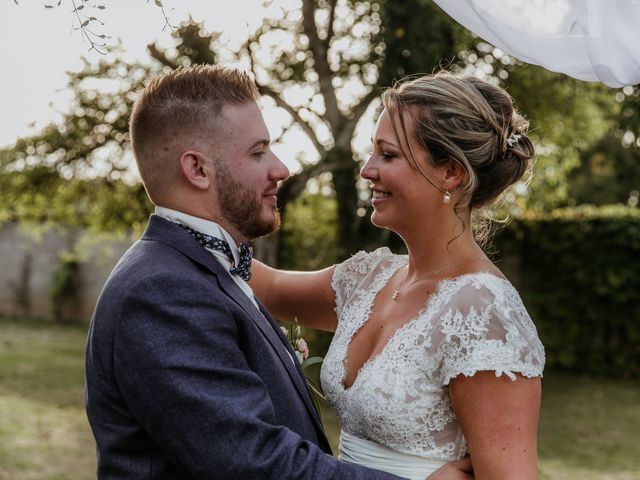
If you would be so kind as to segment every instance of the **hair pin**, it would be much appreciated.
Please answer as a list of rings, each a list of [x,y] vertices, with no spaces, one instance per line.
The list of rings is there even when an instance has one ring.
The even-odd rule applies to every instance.
[[[513,147],[516,143],[517,145],[522,136],[518,134],[516,134],[512,132],[511,134],[506,141],[509,147]]]

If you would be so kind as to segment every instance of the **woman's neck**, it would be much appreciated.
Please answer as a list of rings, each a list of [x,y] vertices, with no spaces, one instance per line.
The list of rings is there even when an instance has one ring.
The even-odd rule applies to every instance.
[[[414,229],[407,235],[402,236],[408,251],[409,260],[407,278],[419,278],[450,267],[458,266],[462,262],[487,258],[484,253],[473,237],[472,229],[469,224],[463,226],[459,221],[456,225],[449,225],[438,228],[425,228],[418,230]]]

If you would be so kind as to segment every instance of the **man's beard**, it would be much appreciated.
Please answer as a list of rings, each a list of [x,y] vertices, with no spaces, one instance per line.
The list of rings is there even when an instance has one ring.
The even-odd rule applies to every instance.
[[[273,208],[273,216],[269,218],[261,218],[262,206],[256,196],[256,192],[247,189],[232,177],[230,171],[221,159],[216,161],[216,182],[220,209],[223,216],[244,236],[249,239],[257,238],[273,232],[280,227],[280,214],[276,207]]]

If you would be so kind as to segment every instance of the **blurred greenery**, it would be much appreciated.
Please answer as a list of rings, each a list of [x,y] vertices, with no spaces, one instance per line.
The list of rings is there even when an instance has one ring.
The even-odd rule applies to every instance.
[[[495,239],[499,250],[516,256],[524,272],[523,295],[546,345],[551,374],[546,377],[540,431],[541,479],[628,479],[640,477],[638,430],[640,390],[634,382],[583,379],[580,374],[637,378],[640,374],[640,309],[638,305],[640,230],[637,206],[640,195],[640,88],[614,89],[579,81],[530,65],[524,65],[465,32],[430,0],[390,1],[312,1],[315,30],[303,21],[310,14],[299,9],[281,10],[257,29],[239,50],[222,43],[220,32],[208,32],[194,20],[179,26],[171,49],[149,45],[150,62],[128,64],[119,48],[68,77],[73,103],[60,121],[0,152],[0,223],[15,222],[88,229],[94,232],[141,232],[152,207],[132,168],[126,127],[135,92],[153,75],[190,63],[250,63],[263,96],[289,114],[274,141],[285,141],[290,130],[303,131],[311,140],[297,156],[301,169],[280,189],[284,221],[278,248],[281,267],[312,269],[325,267],[361,248],[370,249],[382,244],[402,247],[388,231],[372,229],[368,219],[368,192],[355,178],[366,153],[355,151],[351,142],[356,126],[364,121],[381,89],[407,73],[429,73],[440,65],[477,75],[506,87],[530,122],[538,153],[532,184],[519,184],[506,195],[507,208],[516,221]],[[82,406],[82,371],[83,329],[0,319],[0,409],[4,412],[0,419],[0,479],[80,479],[93,477],[95,462]],[[329,334],[306,330],[312,355],[322,355],[332,338]],[[52,293],[60,296],[73,283],[63,267]],[[306,93],[305,101],[287,103],[286,91],[292,87]],[[329,412],[324,415],[334,444],[337,423]],[[290,40],[273,43],[280,33]],[[309,369],[317,380],[318,365]],[[554,369],[571,373],[565,376],[554,373]]]
[[[576,208],[559,209],[547,214],[532,215],[515,221],[494,240],[502,255],[516,261],[521,272],[520,289],[524,302],[537,325],[539,334],[546,348],[548,367],[578,373],[606,377],[640,378],[640,306],[638,302],[640,287],[640,215],[639,208],[617,205],[596,207],[584,205]]]
[[[128,141],[127,121],[135,93],[148,78],[175,67],[195,63],[249,64],[266,104],[283,109],[283,124],[274,126],[275,142],[286,141],[291,130],[304,133],[310,140],[295,154],[301,168],[280,188],[280,204],[285,218],[290,204],[306,192],[310,180],[321,181],[330,187],[324,197],[334,196],[337,215],[321,230],[335,229],[325,243],[334,242],[327,254],[342,259],[361,248],[368,249],[394,240],[387,232],[372,228],[367,213],[369,193],[365,184],[356,182],[357,171],[366,154],[355,150],[351,142],[357,125],[367,126],[380,89],[407,73],[428,73],[442,66],[476,75],[506,87],[532,125],[531,135],[539,151],[532,185],[517,184],[506,197],[509,212],[514,216],[584,203],[637,203],[640,186],[640,94],[638,88],[610,89],[599,84],[583,82],[517,61],[469,34],[429,0],[412,0],[404,2],[340,0],[336,2],[305,0],[298,8],[276,3],[269,16],[241,46],[226,44],[220,32],[210,32],[193,19],[176,28],[172,47],[164,49],[155,44],[148,45],[151,62],[131,63],[124,60],[120,45],[98,61],[86,61],[81,71],[69,73],[68,87],[74,99],[68,112],[63,112],[62,121],[48,125],[32,137],[19,139],[14,146],[0,150],[0,223],[11,221],[81,227],[110,232],[141,231],[152,208],[134,171]],[[290,242],[274,235],[278,261],[291,264],[286,252]],[[287,94],[292,89],[302,94],[295,101]]]
[[[0,480],[87,480],[95,477],[95,454],[94,445],[83,407],[83,371],[86,328],[75,326],[60,326],[42,322],[0,317],[0,411]],[[636,382],[606,379],[593,379],[547,372],[543,380],[543,399],[539,433],[539,467],[541,480],[632,480],[640,477],[640,443],[636,434],[640,428],[640,385]],[[323,408],[323,419],[330,441],[336,453],[339,429],[335,415],[327,408]],[[316,345],[311,345],[311,355],[322,354]]]

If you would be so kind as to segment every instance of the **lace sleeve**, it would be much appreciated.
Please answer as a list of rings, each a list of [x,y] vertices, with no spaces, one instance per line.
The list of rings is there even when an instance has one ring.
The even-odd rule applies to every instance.
[[[332,278],[332,287],[335,293],[336,301],[336,312],[339,318],[344,305],[348,303],[358,287],[380,261],[384,258],[388,258],[392,255],[388,248],[384,247],[369,253],[362,251],[358,252],[350,258],[340,264],[336,265]]]
[[[504,373],[512,380],[516,380],[515,371],[527,377],[542,376],[545,359],[544,349],[538,337],[536,329],[523,304],[516,290],[505,280],[490,274],[481,274],[470,279],[445,302],[438,313],[432,340],[432,353],[439,359],[440,369],[438,379],[442,385],[448,385],[449,381],[459,375],[472,376],[478,371],[494,371],[497,377]]]

